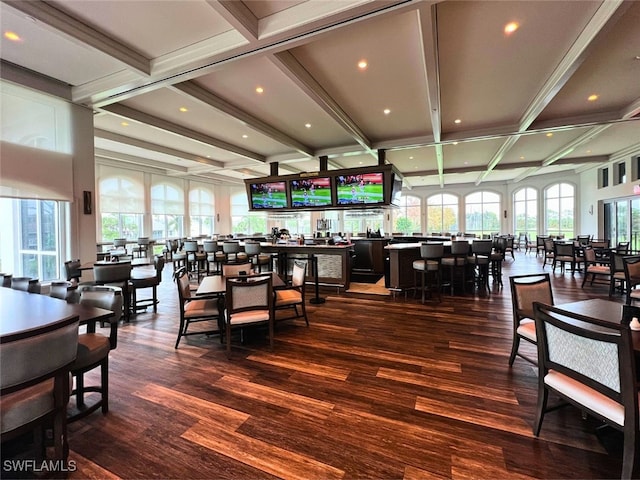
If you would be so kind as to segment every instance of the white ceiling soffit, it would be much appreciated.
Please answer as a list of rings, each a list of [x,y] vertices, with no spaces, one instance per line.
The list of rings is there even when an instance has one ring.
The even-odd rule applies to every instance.
[[[72,100],[95,109],[96,155],[107,162],[122,162],[186,177],[194,176],[232,184],[270,173],[274,162],[280,174],[319,170],[319,156],[328,156],[329,169],[376,165],[381,151],[404,174],[407,187],[523,181],[530,176],[591,168],[623,155],[639,154],[640,124],[640,2],[618,0],[573,2],[358,0],[200,1],[60,0],[31,2],[0,0],[2,78],[9,81],[69,86]],[[505,34],[506,24],[517,22],[514,32]],[[14,32],[20,39],[11,41],[5,32]]]

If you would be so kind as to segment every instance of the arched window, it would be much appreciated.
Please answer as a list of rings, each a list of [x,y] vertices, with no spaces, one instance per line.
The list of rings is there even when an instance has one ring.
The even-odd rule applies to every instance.
[[[99,181],[98,185],[99,203],[101,219],[101,235],[102,241],[111,241],[117,238],[126,238],[133,241],[142,235],[144,204],[144,189],[142,172],[136,172],[99,165],[98,170]]]
[[[459,200],[457,196],[450,194],[436,194],[427,198],[427,233],[457,233],[459,230],[459,220],[458,216],[459,208]]]
[[[514,193],[513,199],[514,205],[514,233],[518,234],[522,233],[526,234],[528,239],[535,239],[538,233],[537,220],[537,216],[538,206],[536,189],[528,187],[519,190]]]
[[[500,231],[500,195],[496,193],[487,191],[479,191],[467,195],[465,198],[465,233],[473,233],[477,235],[496,233]]]
[[[214,200],[214,195],[211,190],[202,186],[197,186],[190,189],[189,196],[190,228],[190,236],[195,237],[203,235],[210,236],[214,233],[214,217],[215,213]]]
[[[421,199],[418,197],[410,195],[401,195],[399,201],[399,208],[392,210],[392,231],[410,235],[413,233],[422,232],[421,211]]]
[[[560,183],[549,186],[545,191],[545,230],[548,235],[563,235],[567,238],[574,238],[575,200],[575,187],[567,183]]]
[[[245,191],[241,191],[232,195],[231,200],[231,209],[232,231],[234,233],[248,234],[259,233],[267,233],[267,220],[266,213],[260,212],[250,212],[247,195]]]
[[[153,176],[151,191],[151,202],[153,238],[175,238],[184,236],[184,192],[180,185],[175,184],[171,181],[157,176]]]

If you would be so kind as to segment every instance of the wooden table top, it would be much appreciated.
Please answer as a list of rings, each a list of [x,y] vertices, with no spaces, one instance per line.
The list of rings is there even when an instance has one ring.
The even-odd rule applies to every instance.
[[[5,287],[0,287],[0,337],[3,342],[35,335],[50,328],[54,328],[56,324],[65,322],[77,316],[81,324],[87,324],[89,328],[95,326],[95,322],[107,319],[113,315],[113,311],[84,305],[67,303],[63,300],[39,294],[25,292]]]
[[[196,292],[196,296],[211,295],[220,295],[225,293],[226,289],[226,277],[219,275],[213,275],[211,276],[207,276],[203,278]],[[272,287],[276,288],[285,286],[285,284],[279,275],[275,272],[271,272],[272,282]],[[256,274],[250,278],[264,277],[265,275]]]
[[[624,304],[615,301],[600,299],[591,299],[556,305],[556,307],[566,311],[611,322],[618,323],[622,320]],[[640,331],[633,331],[632,329],[631,333],[634,351],[638,354],[640,353]]]

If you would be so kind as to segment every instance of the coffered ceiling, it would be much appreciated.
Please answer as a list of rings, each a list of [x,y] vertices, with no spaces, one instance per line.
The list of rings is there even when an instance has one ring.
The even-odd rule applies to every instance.
[[[171,175],[207,178],[220,183],[241,183],[247,178],[269,175],[275,161],[280,174],[317,171],[320,156],[328,156],[330,168],[350,168],[377,164],[380,152],[403,173],[406,187],[517,181],[539,174],[579,172],[640,150],[640,1],[511,1],[221,0],[82,0],[26,1],[0,1],[2,77],[10,81],[24,75],[23,69],[58,80],[71,101],[94,108],[96,157],[147,166]]]

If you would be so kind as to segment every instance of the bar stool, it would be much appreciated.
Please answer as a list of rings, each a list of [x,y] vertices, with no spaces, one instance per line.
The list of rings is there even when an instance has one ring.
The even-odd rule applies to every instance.
[[[198,282],[200,281],[201,273],[200,269],[201,265],[205,262],[207,257],[205,253],[200,251],[197,240],[185,240],[184,243],[184,249],[186,256],[186,266],[189,273],[196,272]]]
[[[459,273],[462,280],[462,284],[463,292],[466,288],[466,280],[467,258],[469,251],[469,242],[466,240],[461,240],[455,241],[455,240],[451,242],[451,256],[442,258],[442,265],[449,268],[450,276],[450,281],[451,295],[454,295],[454,287],[456,272]]]
[[[491,274],[493,278],[493,283],[498,285],[503,286],[502,277],[502,267],[506,252],[506,238],[502,237],[496,237],[493,242],[493,250],[490,257],[491,265],[490,263]]]
[[[472,244],[472,256],[468,258],[468,262],[473,264],[475,267],[476,279],[478,288],[486,289],[490,294],[491,292],[488,281],[489,273],[489,269],[493,247],[493,241],[490,239],[475,239]]]
[[[414,279],[417,272],[421,274],[421,301],[424,305],[425,297],[425,289],[429,289],[430,295],[434,282],[438,293],[438,299],[441,300],[441,291],[442,261],[444,254],[444,247],[443,243],[421,243],[420,250],[421,259],[413,261]]]
[[[225,257],[225,263],[244,263],[247,261],[248,257],[245,252],[242,252],[238,241],[224,241],[222,246]]]
[[[259,242],[255,241],[245,241],[245,253],[247,256],[250,263],[254,265],[254,269],[261,273],[261,269],[263,265],[269,266],[271,261],[271,256],[267,254],[261,253],[261,246]]]
[[[141,258],[143,257],[147,257],[149,249],[150,241],[148,237],[139,237],[137,241],[138,245],[133,251],[134,257],[137,252],[137,256]]]

